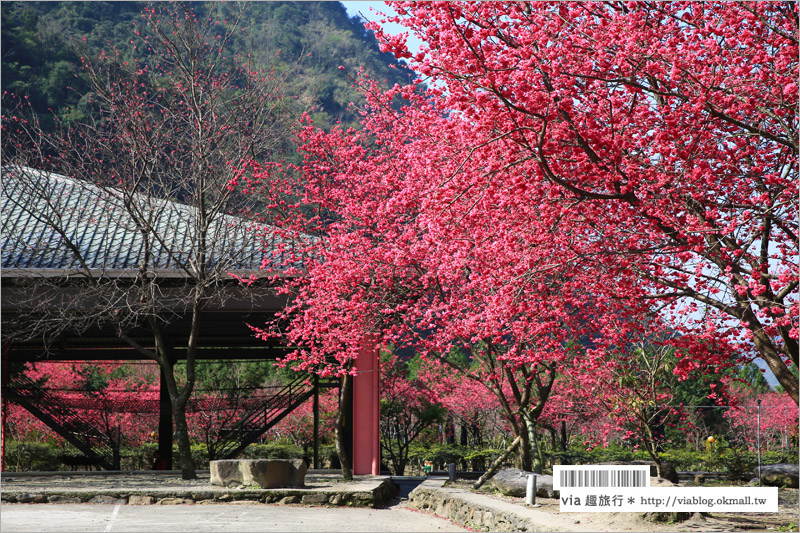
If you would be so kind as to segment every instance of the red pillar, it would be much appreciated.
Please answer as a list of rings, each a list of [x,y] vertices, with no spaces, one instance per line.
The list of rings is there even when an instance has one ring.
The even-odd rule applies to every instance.
[[[380,475],[380,432],[379,359],[379,345],[375,337],[365,339],[355,363],[358,374],[353,378],[353,474]]]

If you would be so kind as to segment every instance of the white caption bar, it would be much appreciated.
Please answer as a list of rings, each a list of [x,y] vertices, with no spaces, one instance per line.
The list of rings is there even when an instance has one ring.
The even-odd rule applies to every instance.
[[[778,487],[677,487],[615,488],[600,487],[592,488],[581,487],[560,490],[560,512],[712,512],[778,512]]]

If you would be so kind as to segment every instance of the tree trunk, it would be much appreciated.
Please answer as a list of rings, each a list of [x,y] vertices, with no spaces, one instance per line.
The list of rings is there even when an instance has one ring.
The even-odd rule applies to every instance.
[[[536,424],[532,417],[532,413],[526,413],[522,416],[524,423],[524,429],[527,433],[529,447],[527,450],[529,456],[530,468],[523,468],[523,470],[542,474],[542,468],[540,452],[535,429],[536,429]]]
[[[644,424],[645,433],[644,437],[646,450],[653,460],[656,466],[658,476],[662,478],[662,466],[660,457],[658,455],[656,442],[652,430],[648,424]]]
[[[173,398],[173,406],[175,429],[181,466],[181,478],[187,480],[197,478],[194,462],[191,455],[191,446],[188,433],[188,425],[186,421],[185,402],[178,404]]]
[[[524,471],[530,472],[533,471],[533,464],[531,450],[532,443],[531,434],[528,430],[527,425],[523,419],[523,423],[519,425],[519,433],[517,437],[520,441],[520,444],[517,449],[517,459],[516,463],[518,468]]]
[[[517,437],[496,460],[491,464],[489,468],[478,480],[473,486],[473,489],[477,490],[489,479],[493,476],[503,462],[520,444],[522,439],[521,435]]]
[[[120,470],[121,466],[121,456],[120,452],[121,446],[121,432],[119,426],[116,426],[111,433],[112,455],[112,466],[114,470]]]
[[[347,416],[353,416],[349,413],[345,413],[352,393],[352,376],[347,375],[342,378],[342,385],[339,409],[335,423],[335,444],[336,450],[341,466],[343,479],[348,481],[353,479],[353,474],[352,467],[349,455],[346,450],[344,430],[345,420]]]
[[[445,444],[450,445],[455,444],[455,425],[452,417],[448,417],[446,421],[444,430],[445,434]]]
[[[151,320],[150,324],[156,345],[156,349],[159,357],[156,359],[161,367],[165,383],[168,389],[172,405],[175,434],[178,446],[181,466],[181,478],[188,480],[197,478],[194,463],[191,456],[191,444],[189,439],[188,426],[186,418],[186,406],[192,391],[195,379],[194,370],[194,359],[191,350],[187,350],[187,379],[182,390],[179,394],[169,347],[161,329],[155,320]],[[195,331],[198,326],[197,317],[193,316],[192,330]]]
[[[401,446],[399,460],[396,469],[396,474],[394,475],[400,476],[404,475],[405,470],[408,460],[409,446],[404,449]]]

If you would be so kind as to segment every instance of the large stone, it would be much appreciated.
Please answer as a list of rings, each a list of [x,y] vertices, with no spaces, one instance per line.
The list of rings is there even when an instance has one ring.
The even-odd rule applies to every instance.
[[[314,494],[309,494],[302,496],[302,503],[307,504],[324,504],[328,503],[329,496],[324,493],[312,493]]]
[[[303,487],[307,468],[306,463],[301,459],[242,459],[238,460],[219,460],[210,462],[211,484],[228,487],[241,486],[259,486],[263,488]]]
[[[129,495],[128,502],[129,505],[148,505],[153,504],[155,500],[152,496],[137,494]]]
[[[107,495],[97,495],[90,499],[88,503],[95,504],[111,504],[115,505],[120,504],[125,504],[126,500],[123,498],[119,498]]]
[[[329,503],[333,505],[346,505],[349,500],[349,494],[345,493],[337,493],[330,497]]]
[[[496,473],[492,479],[493,485],[503,494],[508,496],[525,497],[527,488],[528,476],[532,473],[513,468],[506,468]],[[559,491],[553,489],[553,480],[552,476],[540,474],[534,474],[536,478],[536,495],[540,497],[555,498],[559,497]]]
[[[189,504],[193,503],[193,500],[184,498],[174,497],[168,497],[157,500],[157,505],[178,505]]]
[[[63,504],[73,504],[82,503],[80,498],[60,495],[52,495],[47,498],[48,503]]]
[[[798,472],[800,468],[798,464],[780,463],[779,464],[763,465],[760,470],[760,475],[762,484],[772,486],[794,488],[798,488]],[[756,468],[756,475],[758,478],[760,468]]]
[[[43,494],[37,493],[21,493],[17,495],[16,500],[19,503],[43,503],[47,502],[47,498]]]

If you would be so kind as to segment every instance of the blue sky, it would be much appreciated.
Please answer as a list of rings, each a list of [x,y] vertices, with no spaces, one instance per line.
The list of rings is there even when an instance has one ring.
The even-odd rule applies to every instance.
[[[360,12],[368,21],[380,22],[381,17],[377,16],[378,11],[391,15],[395,12],[381,1],[343,1],[342,3],[346,9],[349,16],[359,16]],[[397,24],[383,24],[384,29],[387,33],[395,35],[408,30]],[[418,52],[421,41],[413,35],[409,35],[409,46],[412,53]]]

